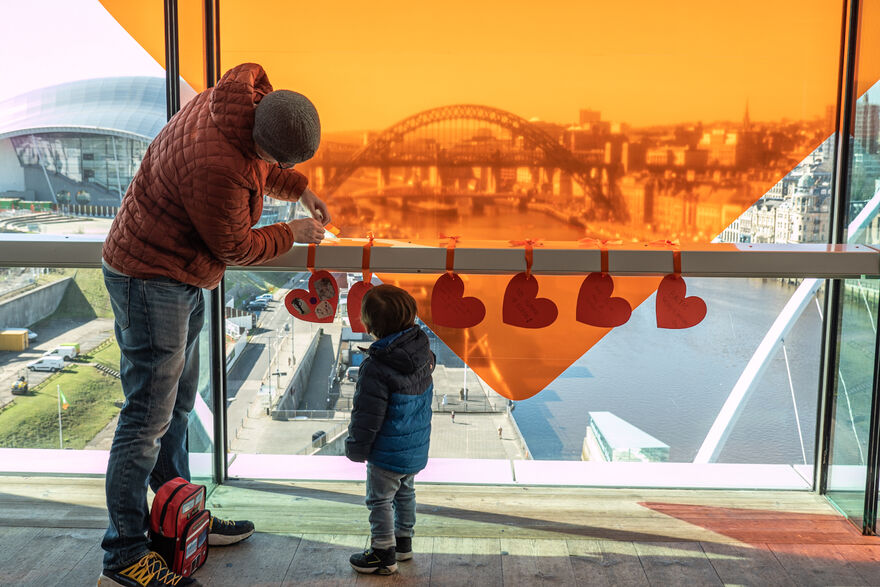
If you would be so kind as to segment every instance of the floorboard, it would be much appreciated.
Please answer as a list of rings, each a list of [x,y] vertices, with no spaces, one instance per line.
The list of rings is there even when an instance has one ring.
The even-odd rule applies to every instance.
[[[640,561],[634,544],[630,542],[621,542],[606,540],[566,540],[567,546],[570,554],[572,567],[575,580],[577,585],[611,585],[625,587],[640,587],[650,585]]]
[[[647,577],[651,585],[695,585],[706,586],[723,584],[699,543],[635,543],[636,550]]]
[[[573,570],[566,541],[559,540],[506,539],[501,539],[502,578],[505,586],[516,585],[571,585],[575,582]]]

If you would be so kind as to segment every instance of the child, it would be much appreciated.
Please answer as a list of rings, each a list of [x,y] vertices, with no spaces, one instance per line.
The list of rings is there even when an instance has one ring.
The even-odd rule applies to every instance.
[[[348,435],[345,446],[346,456],[354,462],[367,462],[366,504],[370,511],[371,545],[366,551],[350,556],[350,565],[360,573],[392,574],[397,571],[397,561],[412,559],[412,541],[415,513],[414,475],[425,467],[428,457],[432,413],[431,409],[433,389],[432,372],[436,361],[426,334],[415,325],[416,303],[406,291],[391,285],[378,285],[363,295],[361,318],[368,332],[377,339],[367,351],[368,356],[360,366]]]

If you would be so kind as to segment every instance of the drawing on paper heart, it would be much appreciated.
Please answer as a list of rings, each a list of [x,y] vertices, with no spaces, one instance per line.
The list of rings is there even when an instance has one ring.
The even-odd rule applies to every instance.
[[[347,310],[352,331],[362,333],[366,333],[366,328],[361,320],[361,308],[364,295],[373,287],[372,283],[360,281],[349,288],[347,302]]]
[[[433,322],[438,325],[456,328],[467,328],[475,326],[483,320],[486,314],[485,305],[476,297],[464,296],[464,282],[458,274],[452,273],[445,273],[436,280],[431,295],[431,309]]]
[[[328,271],[315,271],[309,278],[309,290],[298,289],[290,291],[285,298],[285,306],[291,315],[305,321],[319,323],[331,323],[335,314],[339,296],[339,288],[333,276]]]
[[[656,319],[658,328],[675,329],[683,329],[693,327],[703,320],[707,312],[707,307],[704,300],[696,296],[685,297],[687,290],[684,279],[679,275],[670,274],[665,276],[658,287],[656,298]]]
[[[536,278],[523,272],[515,275],[508,283],[503,300],[502,317],[504,323],[524,328],[543,328],[553,323],[557,318],[558,310],[554,302],[546,298],[537,298],[539,286]]]
[[[587,276],[581,286],[577,300],[576,313],[576,319],[581,322],[593,326],[611,328],[619,326],[627,322],[633,310],[625,299],[618,297],[611,297],[614,287],[612,275],[605,273],[594,272]]]

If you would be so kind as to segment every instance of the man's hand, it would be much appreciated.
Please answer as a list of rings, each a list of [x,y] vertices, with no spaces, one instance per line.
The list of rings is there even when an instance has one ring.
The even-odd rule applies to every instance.
[[[322,225],[316,220],[312,218],[304,218],[287,222],[293,233],[294,242],[301,243],[314,243],[318,244],[324,239],[324,230]]]
[[[322,226],[326,225],[330,222],[331,218],[329,211],[325,203],[313,192],[307,186],[298,200],[303,204],[313,217],[320,222]]]

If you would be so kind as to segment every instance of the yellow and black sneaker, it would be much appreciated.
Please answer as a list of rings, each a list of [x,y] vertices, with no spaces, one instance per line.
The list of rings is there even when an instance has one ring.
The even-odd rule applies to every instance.
[[[394,546],[388,549],[377,549],[371,548],[361,553],[355,554],[350,557],[350,564],[358,573],[373,573],[381,575],[390,575],[398,571],[398,567]]]
[[[198,587],[202,585],[197,580],[179,575],[170,570],[161,556],[154,552],[150,552],[135,563],[121,570],[104,570],[98,580],[97,587],[164,587],[168,586],[181,587]]]
[[[210,528],[208,538],[208,544],[211,546],[224,546],[234,544],[244,540],[252,535],[255,530],[254,524],[249,521],[241,521],[225,520],[211,516],[210,521]]]

